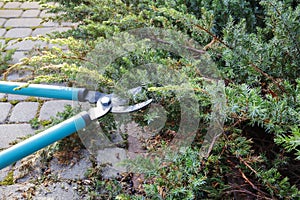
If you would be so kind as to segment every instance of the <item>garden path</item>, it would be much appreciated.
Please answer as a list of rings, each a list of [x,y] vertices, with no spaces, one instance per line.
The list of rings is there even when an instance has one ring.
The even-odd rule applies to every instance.
[[[27,199],[30,195],[34,194],[33,199],[80,199],[77,190],[78,186],[76,181],[84,179],[86,170],[91,167],[91,163],[89,153],[85,150],[80,154],[84,157],[79,162],[72,166],[62,166],[57,161],[53,160],[50,164],[47,176],[59,177],[57,182],[47,185],[38,185],[30,183],[30,179],[35,179],[42,173],[39,165],[36,165],[37,169],[27,170],[28,174],[24,174],[24,171],[20,170],[20,166],[24,164],[20,161],[13,166],[6,167],[0,171],[0,199]],[[9,2],[5,1],[0,3],[0,44],[4,45],[8,45],[7,49],[15,48],[16,50],[12,60],[12,64],[17,63],[20,59],[24,58],[29,51],[40,46],[46,46],[45,42],[28,40],[17,42],[18,39],[30,36],[44,35],[56,31],[65,31],[72,28],[73,24],[67,23],[45,22],[44,18],[50,15],[46,11],[38,2]],[[30,120],[37,119],[40,121],[49,120],[51,116],[55,116],[57,112],[62,112],[66,104],[72,104],[71,101],[58,100],[6,94],[0,93],[0,151],[7,148],[19,140],[23,137],[34,134],[36,130],[32,128]],[[8,76],[7,80],[13,81],[18,79],[25,74],[15,73]],[[12,185],[1,185],[9,178],[13,178],[15,183]],[[0,75],[0,81],[4,78]]]

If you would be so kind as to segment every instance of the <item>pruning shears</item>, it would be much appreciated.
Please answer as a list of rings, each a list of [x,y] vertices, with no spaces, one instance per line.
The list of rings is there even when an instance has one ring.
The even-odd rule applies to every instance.
[[[152,99],[134,105],[124,106],[125,100],[119,97],[115,94],[107,94],[95,91],[90,91],[85,88],[77,88],[57,86],[37,84],[31,84],[15,82],[0,81],[0,93],[5,93],[22,95],[42,97],[60,99],[77,101],[82,102],[88,102],[97,106],[91,108],[87,111],[83,111],[76,115],[56,125],[21,142],[7,149],[0,152],[0,170],[31,154],[82,129],[89,125],[92,121],[100,118],[110,112],[120,114],[133,112],[142,109],[151,103]],[[140,87],[129,90],[130,93],[137,93],[142,89]]]

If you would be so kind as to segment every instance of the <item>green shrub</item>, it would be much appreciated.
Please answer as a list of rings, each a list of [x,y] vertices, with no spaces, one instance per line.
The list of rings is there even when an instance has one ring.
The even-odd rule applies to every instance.
[[[300,7],[297,1],[287,0],[277,1],[273,0],[255,1],[240,0],[228,1],[206,1],[202,0],[176,1],[169,0],[165,1],[130,1],[70,0],[68,1],[57,1],[61,5],[51,8],[52,13],[63,11],[55,20],[75,22],[79,24],[76,29],[44,39],[68,47],[68,51],[63,51],[59,48],[52,48],[28,59],[24,60],[22,64],[33,66],[36,78],[32,82],[53,81],[63,81],[73,85],[79,72],[88,76],[95,74],[93,70],[99,63],[91,63],[90,60],[99,60],[96,53],[91,54],[93,49],[102,48],[96,45],[123,31],[146,27],[158,27],[181,32],[198,42],[216,63],[226,84],[225,89],[228,107],[226,120],[223,133],[206,159],[200,159],[199,150],[207,129],[211,103],[207,88],[203,87],[204,82],[193,63],[186,59],[166,50],[139,49],[116,58],[113,62],[103,66],[97,78],[99,90],[110,92],[126,73],[138,66],[148,63],[156,63],[185,75],[194,89],[199,105],[201,125],[192,147],[186,152],[173,157],[166,163],[158,163],[161,167],[149,171],[140,169],[146,176],[139,196],[119,189],[108,198],[161,199],[201,199],[206,198],[243,199],[249,196],[253,199],[299,199],[299,158],[300,154],[299,145],[300,99],[299,87],[300,37],[299,25]],[[163,130],[176,130],[180,113],[174,94],[158,84],[149,83],[143,86],[154,89],[146,94],[165,106],[168,112],[168,125]],[[103,123],[108,130],[114,128],[110,121],[103,119]],[[140,121],[151,121],[150,115],[143,119],[137,116]],[[101,188],[97,187],[92,193],[101,193]]]
[[[15,51],[14,49],[10,50],[7,50],[7,45],[0,43],[0,74],[1,74],[10,66],[9,61],[11,61],[12,57],[12,55],[13,55]]]

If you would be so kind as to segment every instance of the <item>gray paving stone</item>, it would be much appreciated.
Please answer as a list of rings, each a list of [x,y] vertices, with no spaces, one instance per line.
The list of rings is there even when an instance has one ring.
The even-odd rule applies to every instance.
[[[63,22],[60,24],[64,27],[71,27],[79,25],[71,22]]]
[[[48,17],[52,17],[56,15],[53,13],[48,13],[48,11],[46,10],[42,10],[40,14],[40,17],[44,18]]]
[[[16,19],[8,19],[4,26],[7,27],[32,27],[39,26],[42,21],[42,19],[38,18],[18,18]]]
[[[22,38],[30,36],[30,35],[32,31],[32,29],[30,28],[13,28],[6,32],[5,37],[8,38]]]
[[[0,39],[0,45],[4,46],[6,43],[6,41],[2,39]],[[1,78],[1,74],[0,76]]]
[[[7,80],[9,81],[13,81],[17,80],[21,78],[26,78],[24,77],[31,76],[32,74],[32,73],[28,71],[17,71],[19,72],[11,73],[7,76]],[[23,67],[27,67],[29,66],[25,66]],[[26,96],[25,100],[27,98]],[[11,96],[10,98],[12,98]]]
[[[0,94],[0,99],[4,98],[6,95],[7,94],[1,93]]]
[[[51,183],[46,187],[43,185],[37,185],[36,187],[36,191],[34,197],[35,200],[73,200],[84,199],[78,195],[76,190],[74,189],[78,188],[78,185],[76,183],[72,183],[70,184],[66,182],[57,182],[55,183]],[[86,199],[88,198],[83,198]]]
[[[25,100],[29,97],[27,96],[21,95],[9,94],[8,93],[7,100],[10,101],[14,100],[21,101]]]
[[[6,21],[6,19],[0,18],[0,26],[3,26]]]
[[[55,117],[58,112],[63,112],[65,109],[65,105],[72,105],[73,103],[72,101],[64,100],[52,100],[54,101],[49,101],[44,103],[40,111],[39,121],[40,120],[48,120],[52,117]]]
[[[16,42],[12,40],[12,41],[9,42],[8,45],[7,49],[16,49],[20,51],[27,51],[33,49],[35,47],[44,47],[48,44],[45,42],[41,41],[37,41],[27,40],[19,42],[16,43]]]
[[[122,166],[119,165],[121,161],[123,161],[128,158],[127,157],[126,150],[122,148],[114,147],[116,148],[106,148],[102,150],[99,150],[97,154],[97,161],[100,165],[103,164],[108,163],[112,164],[108,166],[103,169],[103,177],[106,178],[111,178],[117,176],[118,173],[126,172],[126,167]]]
[[[11,18],[20,17],[23,11],[21,10],[0,10],[0,17],[3,18]]]
[[[0,125],[0,138],[1,136],[0,144],[0,148],[6,148],[10,146],[9,143],[21,137],[22,137],[33,134],[36,132],[31,128],[30,124],[3,124],[5,125]]]
[[[20,2],[9,2],[5,4],[3,8],[19,8],[21,4]]]
[[[19,7],[24,8],[33,8],[37,9],[41,8],[40,4],[37,2],[25,2]]]
[[[12,167],[10,166],[7,167],[3,169],[0,169],[0,181],[3,181],[8,174],[10,170],[11,172]],[[1,198],[1,194],[0,192],[0,196]]]
[[[20,62],[20,60],[26,57],[26,52],[24,51],[17,51],[13,54],[12,59],[9,63],[15,64],[16,63]],[[16,79],[18,79],[17,77]]]
[[[39,28],[35,29],[32,33],[32,36],[43,35],[44,35],[54,32],[58,31],[59,32],[63,32],[71,29],[70,27],[66,27],[58,28],[49,27],[47,28]]]
[[[75,165],[63,165],[58,163],[57,159],[55,159],[51,160],[50,165],[51,172],[58,177],[65,179],[79,180],[82,179],[86,178],[85,173],[86,175],[87,169],[88,169],[92,167],[92,164],[89,158],[89,152],[86,150],[85,150],[81,153],[83,154],[82,159],[78,162],[77,163],[75,159],[74,161]]]
[[[2,39],[0,39],[0,43],[2,46],[5,45],[6,41]]]
[[[39,103],[37,102],[20,102],[14,107],[11,115],[9,121],[12,122],[28,122],[36,116],[39,105]]]
[[[30,188],[34,188],[35,187],[34,184],[30,183],[25,183],[27,184],[18,184],[5,186],[1,186],[0,189],[0,199],[5,200],[25,199],[23,195],[24,191],[28,191]]]
[[[37,17],[38,17],[41,11],[39,10],[27,10],[23,12],[22,17],[34,17],[32,18]]]
[[[0,28],[0,36],[3,36],[5,34],[6,30],[7,29],[4,29]]]
[[[54,31],[55,29],[56,28],[48,27],[46,28],[39,28],[35,29],[32,33],[32,36],[43,35],[45,35]]]
[[[59,27],[59,23],[51,21],[47,21],[49,22],[45,22],[41,24],[42,26],[47,27]]]
[[[5,121],[8,116],[10,110],[12,106],[10,103],[0,103],[0,123]]]

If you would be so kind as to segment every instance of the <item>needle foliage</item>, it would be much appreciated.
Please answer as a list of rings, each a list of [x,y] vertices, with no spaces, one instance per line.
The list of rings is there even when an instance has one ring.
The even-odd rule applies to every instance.
[[[62,13],[52,19],[59,21],[69,21],[77,24],[75,29],[40,39],[63,46],[67,46],[67,50],[63,50],[59,46],[33,53],[31,57],[24,60],[19,66],[26,64],[33,67],[34,77],[33,82],[48,81],[63,81],[73,84],[78,73],[94,74],[91,68],[85,68],[88,64],[87,55],[100,43],[116,34],[138,28],[155,27],[174,30],[187,35],[202,46],[201,50],[207,52],[215,62],[226,85],[225,90],[227,102],[226,118],[223,133],[218,139],[209,155],[206,159],[200,159],[199,154],[204,133],[208,130],[207,121],[211,106],[210,99],[200,75],[194,66],[186,59],[166,50],[143,49],[121,56],[101,70],[99,88],[107,91],[122,78],[124,74],[140,64],[157,63],[186,75],[194,89],[199,105],[200,128],[193,144],[186,152],[169,158],[168,162],[160,163],[160,167],[150,170],[140,163],[139,171],[145,175],[140,185],[128,190],[107,191],[95,185],[93,192],[96,198],[97,194],[104,198],[119,199],[298,199],[300,195],[300,133],[299,129],[300,119],[300,6],[296,0],[265,0],[261,1],[239,0],[212,0],[159,0],[155,1],[145,0],[70,0],[66,1],[54,0],[58,5],[50,7],[50,12]],[[151,97],[166,107],[168,122],[162,132],[175,129],[181,114],[175,96],[158,85],[145,83],[145,86],[154,88]],[[153,120],[150,114],[140,121],[148,122]]]

